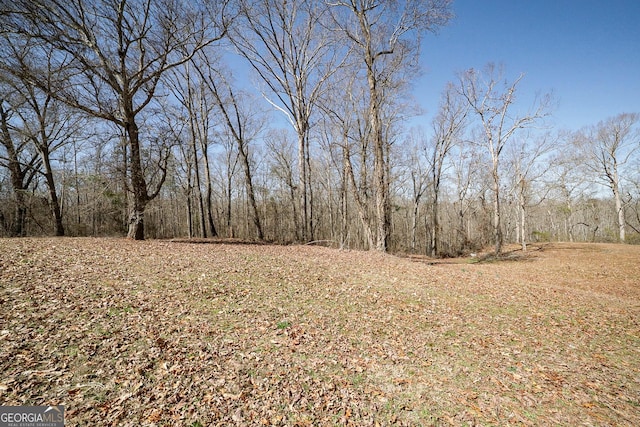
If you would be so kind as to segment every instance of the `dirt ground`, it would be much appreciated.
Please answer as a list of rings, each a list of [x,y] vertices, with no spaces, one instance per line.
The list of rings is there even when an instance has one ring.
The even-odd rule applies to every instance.
[[[66,425],[125,426],[151,425],[192,426],[430,425],[640,426],[640,246],[551,243],[533,247],[525,253],[514,247],[500,260],[484,256],[451,260],[436,260],[306,246],[249,245],[236,242],[199,243],[86,238],[0,239],[0,405],[66,405]]]

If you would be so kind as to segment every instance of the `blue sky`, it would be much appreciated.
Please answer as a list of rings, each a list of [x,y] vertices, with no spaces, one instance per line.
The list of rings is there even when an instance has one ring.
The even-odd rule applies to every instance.
[[[470,68],[482,68],[489,62],[503,65],[507,79],[512,79],[521,73],[526,74],[518,89],[523,108],[529,106],[536,93],[553,92],[556,101],[552,121],[556,128],[575,130],[623,112],[640,112],[640,0],[454,0],[455,19],[435,35],[427,36],[422,45],[422,63],[426,72],[415,84],[415,97],[427,111],[424,117],[414,120],[427,126],[436,112],[440,95],[447,82],[455,80],[457,72]]]

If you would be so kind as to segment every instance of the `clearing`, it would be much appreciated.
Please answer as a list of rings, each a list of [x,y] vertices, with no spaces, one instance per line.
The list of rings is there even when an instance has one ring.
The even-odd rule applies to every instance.
[[[448,260],[439,261],[306,246],[276,246],[223,243],[212,244],[92,238],[0,239],[0,405],[66,405],[66,425],[294,426],[317,425],[515,425],[609,426],[640,425],[640,246],[597,244],[544,244],[525,253],[514,251],[508,261]]]

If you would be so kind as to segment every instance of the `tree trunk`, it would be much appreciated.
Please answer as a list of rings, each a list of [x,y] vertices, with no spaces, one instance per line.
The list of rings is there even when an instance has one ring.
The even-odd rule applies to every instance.
[[[190,126],[191,130],[191,147],[193,155],[193,167],[195,179],[195,185],[198,199],[198,203],[200,224],[200,237],[207,238],[206,217],[200,175],[198,156],[198,152],[196,140],[197,139],[195,126],[196,126],[195,120],[191,114]]]
[[[308,196],[306,201],[307,205],[308,236],[308,239],[311,241],[315,240],[314,218],[313,207],[314,201],[313,194],[313,187],[311,184],[311,167],[310,158],[309,139],[307,135],[306,142],[306,154],[305,162],[306,164],[305,171],[307,178],[307,192]]]
[[[76,225],[80,231],[82,221],[81,216],[81,208],[80,210],[81,203],[80,182],[78,170],[78,164],[77,159],[78,149],[74,140],[73,146],[74,152],[74,178],[76,189]],[[93,204],[92,209],[91,215],[92,227],[91,232],[93,236],[97,235],[97,225],[96,204]],[[97,193],[96,189],[96,185],[95,180],[92,184],[92,193],[95,194]]]
[[[208,155],[206,153],[206,146],[203,146],[203,159],[205,168],[206,186],[206,196],[205,203],[206,207],[207,221],[209,225],[209,229],[212,237],[218,236],[218,234],[213,217],[212,206],[212,195],[213,191],[212,187],[211,176],[208,159]]]
[[[376,145],[374,149],[374,168],[375,190],[376,224],[377,233],[376,250],[383,252],[387,251],[389,231],[387,216],[388,193],[386,187],[384,159],[382,141],[376,141]]]
[[[129,164],[131,175],[131,190],[133,194],[133,204],[129,218],[129,227],[127,237],[136,240],[144,240],[144,214],[149,198],[147,191],[147,184],[145,179],[141,161],[141,157],[138,128],[131,114],[125,124],[125,129],[129,144],[130,150],[130,159]]]
[[[46,180],[50,198],[50,208],[54,223],[54,230],[55,236],[64,236],[65,232],[62,217],[62,212],[56,190],[55,183],[49,157],[48,150],[41,150],[41,154],[45,171],[44,175]]]
[[[342,249],[345,245],[347,240],[348,232],[348,197],[347,193],[348,189],[348,163],[344,157],[346,157],[346,150],[343,150],[343,172],[341,182],[340,196],[341,204],[341,219],[340,248]]]
[[[122,166],[120,175],[122,192],[123,202],[120,215],[121,221],[121,231],[124,231],[128,227],[130,215],[130,210],[131,194],[129,190],[129,168],[128,143],[126,133],[123,133],[120,137],[120,142],[122,159]]]
[[[385,159],[384,140],[379,108],[379,95],[377,91],[377,84],[373,68],[373,57],[368,62],[367,72],[368,76],[370,102],[369,111],[373,138],[374,150],[374,177],[375,199],[376,227],[376,242],[375,249],[381,252],[386,252],[388,243],[389,230],[387,214],[388,209],[388,188],[386,184],[386,172]]]
[[[226,222],[228,237],[233,239],[235,236],[235,232],[232,225],[232,176],[233,176],[229,167],[227,178],[227,189],[226,187],[227,192],[226,197],[227,195],[227,205],[225,210],[226,216]]]
[[[416,234],[417,230],[417,222],[419,210],[419,205],[420,197],[415,196],[413,201],[412,218],[411,231],[411,235],[410,248],[412,253],[415,253],[416,243],[417,238]]]
[[[493,193],[494,198],[493,203],[494,207],[493,222],[493,234],[495,246],[495,254],[496,256],[500,255],[502,249],[503,241],[503,237],[501,227],[500,199],[499,177],[497,169],[497,164],[494,164],[493,173]]]
[[[263,232],[253,186],[251,170],[249,162],[248,155],[242,142],[238,140],[238,149],[241,157],[245,178],[245,184],[250,206],[253,223],[255,227],[258,240],[264,240],[264,234]]]
[[[430,246],[430,255],[435,257],[435,256],[439,255],[439,245],[440,235],[439,230],[440,226],[438,212],[439,194],[439,190],[436,186],[434,189],[434,198],[432,206],[432,210],[431,214],[432,218],[432,230]]]
[[[189,191],[188,190],[186,199],[187,215],[188,237],[190,240],[193,236],[193,225],[192,212],[191,191]]]
[[[26,224],[27,210],[25,198],[24,189],[20,188],[22,185],[15,182],[14,181],[13,171],[12,176],[13,188],[15,199],[16,206],[15,207],[15,218],[12,229],[10,230],[11,236],[18,237],[26,237]]]
[[[574,241],[574,235],[573,230],[574,226],[573,221],[573,210],[570,201],[567,201],[567,206],[568,214],[567,221],[569,222],[568,229],[569,240],[572,244]]]
[[[308,205],[307,182],[306,153],[306,145],[305,141],[306,137],[304,129],[301,128],[302,125],[298,124],[298,167],[299,171],[298,186],[300,205],[300,221],[299,223],[301,227],[300,232],[303,241],[308,240]]]
[[[521,194],[520,201],[520,233],[522,250],[524,253],[527,249],[526,234],[526,204],[523,196]]]
[[[463,208],[462,201],[460,201],[460,207],[457,213],[458,224],[457,229],[457,236],[459,240],[458,243],[458,250],[466,247],[470,239],[469,238],[466,225],[465,214]]]
[[[144,214],[145,206],[141,204],[139,199],[134,195],[134,205],[130,216],[129,229],[127,237],[134,240],[144,240]]]
[[[192,168],[191,164],[187,159],[186,170],[186,180],[187,178],[185,193],[186,198],[187,218],[187,225],[188,237],[190,240],[193,236],[193,223],[192,202],[191,198],[192,192],[192,181],[191,174]],[[183,148],[182,153],[185,158],[189,157],[185,153]]]
[[[368,249],[371,249],[375,247],[375,243],[373,237],[373,233],[371,228],[370,221],[367,211],[367,207],[363,202],[357,187],[351,162],[349,150],[345,146],[343,155],[343,159],[345,163],[345,169],[353,190],[354,198],[359,215],[365,234],[366,240],[368,244]]]
[[[286,175],[286,182],[289,189],[290,203],[292,207],[292,215],[294,224],[295,238],[298,242],[301,238],[300,231],[300,216],[298,213],[298,208],[297,206],[299,201],[296,197],[296,187],[294,182],[293,173],[291,168],[287,168]]]
[[[624,209],[618,183],[618,175],[616,169],[614,178],[614,182],[612,182],[612,188],[614,196],[619,230],[619,243],[625,243],[626,238],[625,233],[625,229],[626,225]]]

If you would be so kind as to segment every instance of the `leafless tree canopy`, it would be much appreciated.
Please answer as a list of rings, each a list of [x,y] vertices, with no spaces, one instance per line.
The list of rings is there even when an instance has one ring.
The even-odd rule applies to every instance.
[[[640,141],[638,112],[612,112],[612,116],[581,130],[552,129],[547,120],[553,113],[552,97],[544,95],[528,106],[519,95],[528,82],[526,70],[508,70],[508,64],[461,70],[442,91],[440,107],[424,119],[424,125],[408,129],[405,120],[418,110],[411,96],[411,84],[419,73],[424,36],[435,33],[453,19],[451,0],[232,0],[218,1],[154,0],[16,0],[0,2],[0,201],[0,235],[66,234],[83,235],[125,234],[131,237],[226,237],[284,242],[311,242],[339,247],[422,253],[432,256],[461,255],[492,245],[498,254],[506,243],[519,243],[524,251],[529,243],[545,240],[640,242]]]

